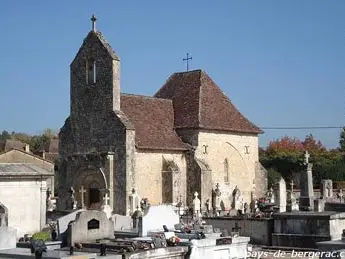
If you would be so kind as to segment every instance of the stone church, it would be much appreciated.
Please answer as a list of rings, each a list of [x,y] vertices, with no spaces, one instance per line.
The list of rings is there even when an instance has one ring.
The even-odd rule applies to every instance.
[[[241,114],[205,71],[197,70],[172,74],[153,97],[120,93],[120,59],[95,26],[95,18],[93,17],[92,29],[88,34],[70,66],[70,113],[59,133],[60,177],[60,208],[64,208],[68,195],[68,189],[73,187],[79,206],[82,201],[87,208],[101,207],[105,193],[109,194],[111,210],[120,214],[129,214],[129,196],[134,188],[141,198],[148,198],[151,205],[163,203],[180,203],[191,206],[194,192],[198,191],[203,209],[207,200],[211,201],[214,190],[218,184],[224,206],[230,209],[233,191],[237,185],[244,202],[249,203],[253,197],[263,196],[267,183],[265,171],[258,161],[258,136],[262,131]]]

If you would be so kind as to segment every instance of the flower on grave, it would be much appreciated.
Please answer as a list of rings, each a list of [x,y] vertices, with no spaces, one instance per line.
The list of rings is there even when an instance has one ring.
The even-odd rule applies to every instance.
[[[177,237],[177,236],[173,236],[169,238],[168,241],[168,242],[172,244],[176,244],[180,242],[180,238]]]

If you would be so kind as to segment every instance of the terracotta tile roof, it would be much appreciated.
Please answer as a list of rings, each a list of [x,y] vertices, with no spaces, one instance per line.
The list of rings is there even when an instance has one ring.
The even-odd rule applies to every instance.
[[[23,142],[15,140],[13,140],[7,139],[9,140],[4,140],[0,141],[0,152],[6,152],[12,149],[26,150],[25,149],[25,145]]]
[[[50,153],[58,153],[59,151],[59,140],[57,139],[52,139],[46,143],[43,143],[40,147],[38,151],[44,151]]]
[[[124,94],[121,94],[121,109],[134,126],[136,134],[136,144],[137,148],[146,149],[169,150],[186,150],[189,146],[183,143],[182,141],[174,130],[174,118],[172,101],[170,100],[144,96]]]
[[[218,130],[245,133],[258,134],[263,132],[239,112],[229,99],[204,71],[200,70],[172,74],[163,87],[155,94],[155,97],[171,99],[173,102],[175,121],[175,128],[196,128],[214,130]]]

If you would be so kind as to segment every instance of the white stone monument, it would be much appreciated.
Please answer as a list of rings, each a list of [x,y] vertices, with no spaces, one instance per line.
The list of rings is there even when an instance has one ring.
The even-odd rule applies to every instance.
[[[287,203],[286,204],[287,196],[286,183],[283,177],[282,176],[279,182],[279,183],[278,199],[277,200],[279,208],[279,212],[284,212],[286,211],[286,207]]]
[[[112,214],[112,210],[110,206],[109,207],[109,203],[110,197],[109,199],[108,193],[105,193],[105,195],[103,199],[103,204],[101,208],[102,211],[105,212],[106,215],[108,219],[110,219]]]
[[[201,217],[201,203],[199,198],[198,197],[198,192],[196,192],[194,193],[193,206],[193,214],[197,217]]]
[[[130,212],[129,212],[131,216],[135,211],[141,210],[141,208],[140,203],[141,199],[137,193],[137,191],[134,187],[132,190],[132,192],[129,196]]]

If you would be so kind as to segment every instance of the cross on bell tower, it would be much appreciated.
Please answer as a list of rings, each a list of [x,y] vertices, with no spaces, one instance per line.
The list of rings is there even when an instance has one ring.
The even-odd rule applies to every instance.
[[[97,17],[96,19],[95,15],[92,15],[91,19],[92,23],[92,31],[96,32],[96,23]]]

